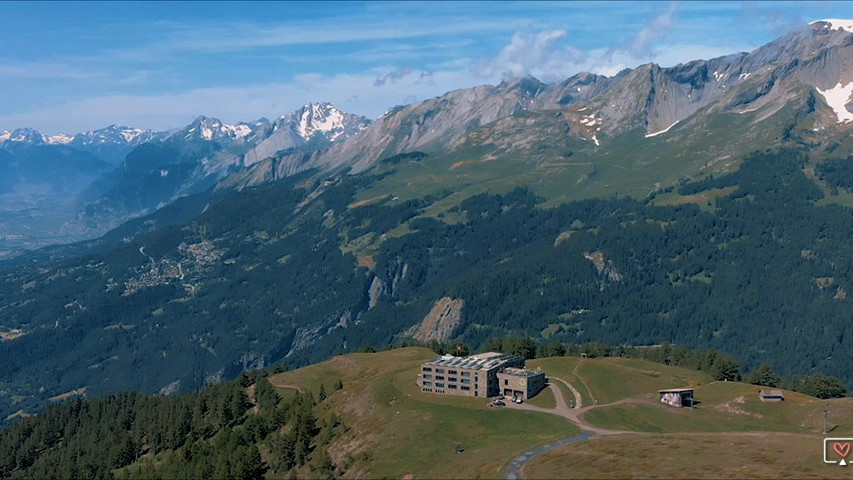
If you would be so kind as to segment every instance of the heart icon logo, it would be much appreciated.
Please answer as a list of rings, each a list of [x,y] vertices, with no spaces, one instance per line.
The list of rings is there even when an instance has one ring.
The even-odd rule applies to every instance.
[[[837,442],[833,444],[833,449],[837,454],[843,458],[847,456],[851,449],[850,443],[841,443]]]

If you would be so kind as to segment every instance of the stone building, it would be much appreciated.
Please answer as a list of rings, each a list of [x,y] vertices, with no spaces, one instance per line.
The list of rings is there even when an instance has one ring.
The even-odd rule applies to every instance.
[[[492,352],[488,352],[466,357],[442,356],[423,364],[417,382],[423,392],[428,393],[480,397],[490,397],[499,395],[501,391],[498,380],[498,372],[509,367],[524,368],[524,358],[515,355]]]
[[[546,385],[546,381],[544,373],[540,371],[535,371],[519,368],[507,367],[497,373],[497,377],[500,391],[505,397],[510,397],[514,399],[528,400],[540,392]]]

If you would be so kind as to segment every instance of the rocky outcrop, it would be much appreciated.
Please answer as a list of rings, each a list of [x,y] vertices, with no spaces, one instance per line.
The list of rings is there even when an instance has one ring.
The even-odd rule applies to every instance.
[[[464,301],[460,299],[453,299],[449,297],[443,297],[434,303],[433,307],[420,323],[414,326],[406,333],[420,342],[425,343],[435,340],[441,343],[449,341],[452,337],[461,320],[462,310],[464,305]]]

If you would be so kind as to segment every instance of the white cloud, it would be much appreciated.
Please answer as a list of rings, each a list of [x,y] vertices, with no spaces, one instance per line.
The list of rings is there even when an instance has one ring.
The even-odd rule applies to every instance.
[[[667,11],[655,17],[653,21],[643,27],[634,38],[629,51],[636,56],[643,56],[649,54],[649,47],[652,41],[665,37],[669,33],[672,28],[674,15],[678,9],[678,4],[673,1]]]
[[[473,68],[474,74],[482,78],[491,78],[497,75],[501,75],[505,77],[521,77],[527,75],[533,75],[546,80],[564,77],[566,68],[579,63],[585,57],[583,52],[570,46],[556,47],[556,42],[567,35],[566,30],[558,29],[535,32],[528,29],[516,31],[508,45],[506,45],[496,57],[480,60]]]
[[[518,30],[496,56],[481,59],[473,64],[472,72],[482,78],[492,78],[496,76],[513,77],[532,75],[546,82],[558,81],[583,71],[609,76],[613,76],[626,68],[633,68],[646,63],[656,63],[664,67],[699,59],[707,59],[753,49],[748,45],[715,45],[712,38],[707,45],[692,43],[670,43],[662,46],[661,41],[677,28],[690,30],[690,26],[684,21],[675,21],[680,6],[673,1],[665,11],[655,16],[648,22],[637,26],[638,30],[630,39],[614,45],[608,45],[604,38],[600,46],[583,50],[567,44],[571,39],[571,32],[561,29],[534,31],[527,29]]]
[[[395,69],[388,73],[382,76],[378,77],[374,80],[374,86],[382,86],[388,83],[394,83],[413,72],[411,68],[407,66],[404,66],[399,68]]]

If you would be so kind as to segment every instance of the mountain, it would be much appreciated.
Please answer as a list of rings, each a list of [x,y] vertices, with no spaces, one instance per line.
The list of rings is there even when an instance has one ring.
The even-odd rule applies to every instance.
[[[309,104],[274,121],[262,119],[252,123],[225,124],[218,119],[201,116],[182,129],[161,132],[117,125],[73,135],[61,134],[49,136],[33,129],[24,128],[0,133],[0,155],[12,154],[15,160],[0,158],[0,168],[5,174],[0,183],[0,192],[9,195],[2,200],[8,217],[0,226],[0,258],[18,249],[92,238],[125,221],[163,206],[181,196],[200,192],[215,185],[229,174],[243,170],[247,163],[259,162],[282,151],[312,154],[363,130],[370,122],[367,118],[342,112],[328,102],[316,105]],[[42,184],[51,185],[47,195],[35,187]]]
[[[636,150],[644,159],[642,171],[650,163],[666,163],[660,169],[671,172],[662,175],[639,172],[639,180],[622,193],[645,196],[659,184],[672,185],[680,176],[695,177],[727,171],[731,166],[721,157],[742,155],[753,149],[756,141],[766,146],[795,142],[827,145],[847,139],[847,87],[853,80],[849,58],[853,58],[850,32],[829,22],[816,22],[749,53],[739,53],[708,60],[698,60],[666,69],[651,63],[610,77],[583,73],[549,86],[531,77],[507,81],[495,86],[483,86],[450,92],[437,98],[397,108],[383,115],[360,135],[314,155],[278,155],[276,169],[285,173],[317,168],[333,172],[346,167],[354,174],[375,166],[380,159],[407,152],[456,154],[470,166],[492,159],[514,157],[525,163],[560,165],[573,154],[589,160]],[[560,182],[614,184],[623,172],[596,172],[596,180],[585,169],[559,168]],[[733,141],[707,137],[707,131],[719,132],[724,137],[737,132]],[[270,175],[256,175],[256,181],[270,181]],[[708,150],[709,140],[721,147]],[[601,191],[592,188],[589,193],[596,196]],[[717,127],[729,123],[729,131]],[[255,167],[269,170],[269,165]]]
[[[122,165],[93,184],[79,196],[79,201],[82,206],[75,221],[64,228],[71,229],[83,225],[88,236],[93,232],[101,232],[131,218],[147,213],[167,204],[181,196],[201,192],[217,184],[229,174],[243,171],[246,166],[255,164],[282,151],[300,151],[308,154],[328,148],[333,142],[344,141],[364,129],[370,121],[364,117],[343,113],[328,102],[317,105],[307,104],[295,112],[281,117],[273,122],[261,119],[253,123],[225,124],[215,118],[200,116],[189,125],[173,133],[159,144],[143,144],[129,153]]]
[[[529,77],[454,92],[392,110],[373,123],[340,114],[327,105],[311,105],[276,120],[230,126],[203,116],[160,143],[141,144],[92,190],[87,214],[93,230],[131,215],[143,215],[94,240],[41,250],[0,264],[1,360],[0,393],[15,410],[38,408],[53,396],[85,387],[91,394],[130,388],[151,392],[189,390],[285,359],[295,365],[313,363],[338,353],[407,342],[409,337],[482,347],[493,338],[527,335],[544,342],[655,345],[664,342],[731,353],[749,370],[767,361],[786,378],[820,371],[853,381],[853,356],[844,339],[853,335],[851,319],[853,167],[848,105],[853,35],[833,22],[818,22],[752,51],[665,68],[649,64],[608,77],[580,74],[551,86]]]
[[[328,103],[315,104],[309,103],[293,113],[280,117],[271,124],[271,134],[245,154],[241,163],[248,168],[226,178],[220,183],[220,188],[238,188],[278,179],[304,170],[305,159],[315,158],[334,143],[340,144],[366,129],[372,123],[367,117],[345,113]]]
[[[143,143],[154,141],[160,141],[166,138],[171,132],[158,132],[151,130],[143,130],[120,125],[113,125],[104,128],[71,135],[65,134],[60,134],[48,136],[37,130],[28,128],[23,128],[0,133],[0,147],[12,148],[24,145],[63,145],[92,154],[111,164],[118,164],[131,149]]]
[[[145,143],[162,141],[169,136],[171,132],[163,131],[144,130],[120,125],[112,125],[104,128],[80,133],[70,137],[65,136],[61,139],[65,144],[78,149],[92,153],[113,165],[119,164],[130,151],[137,146]],[[50,136],[54,143],[60,140]]]
[[[329,143],[339,140],[344,141],[365,129],[371,122],[365,117],[357,115],[344,113],[329,103],[314,104],[308,103],[298,110],[290,114],[282,116],[272,123],[272,134],[245,155],[244,164],[250,166],[272,156],[282,150],[294,149],[313,141],[322,140]]]
[[[0,145],[4,145],[8,143],[16,143],[32,145],[43,145],[49,143],[49,138],[39,131],[31,128],[20,128],[12,131],[6,131],[0,132]]]

